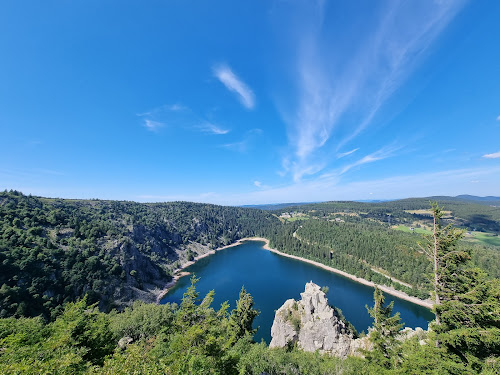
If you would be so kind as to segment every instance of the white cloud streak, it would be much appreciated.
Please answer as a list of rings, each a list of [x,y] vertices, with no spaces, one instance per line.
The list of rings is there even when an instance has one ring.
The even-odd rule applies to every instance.
[[[261,181],[255,180],[253,184],[258,188],[262,190],[266,189],[270,189],[271,187],[262,183]]]
[[[224,85],[228,90],[236,94],[242,105],[248,109],[253,109],[255,106],[255,96],[252,90],[235,74],[233,72],[229,66],[225,65],[221,65],[214,67],[213,72],[214,76],[218,78]]]
[[[491,159],[495,159],[500,158],[500,150],[499,152],[488,154],[483,155],[482,157],[484,158]]]
[[[166,104],[152,109],[146,112],[138,114],[136,115],[143,118],[143,126],[150,131],[156,131],[165,126],[179,128],[193,131],[193,130],[215,135],[223,135],[229,133],[231,129],[223,128],[199,116],[186,106],[178,103],[174,104]]]
[[[428,53],[429,48],[462,7],[465,1],[444,0],[446,1],[411,2],[405,3],[399,1],[387,2],[387,9],[380,9],[378,23],[366,28],[366,32],[356,44],[360,48],[337,47],[335,42],[348,36],[326,30],[316,25],[325,17],[320,9],[308,24],[302,25],[303,40],[300,45],[297,63],[298,104],[285,111],[284,120],[288,120],[290,142],[293,148],[292,172],[296,181],[306,174],[317,173],[319,164],[328,165],[332,160],[324,161],[325,156],[323,150],[328,142],[328,149],[338,149],[356,137],[364,130],[371,125],[388,99],[397,91],[418,67]],[[335,55],[342,55],[350,64],[341,65]],[[317,159],[323,160],[320,164]]]
[[[359,148],[355,148],[355,149],[342,153],[337,154],[337,159],[343,158],[344,157],[350,155],[359,150]]]
[[[152,131],[154,132],[159,130],[159,129],[165,125],[165,124],[161,122],[148,119],[144,119],[143,124],[144,128],[145,126],[147,130]]]
[[[246,152],[248,149],[248,142],[247,140],[243,140],[243,141],[228,143],[221,145],[221,147],[226,149],[229,150],[237,152],[242,153]]]
[[[224,129],[215,125],[211,123],[205,123],[201,125],[200,124],[199,129],[203,132],[204,132],[217,135],[223,135],[228,133],[231,131],[228,129]]]
[[[344,166],[341,171],[340,174],[341,175],[345,173],[351,169],[358,166],[369,163],[372,163],[389,157],[392,156],[395,151],[395,149],[389,150],[385,148],[384,148],[365,156],[357,161],[351,164]]]
[[[256,128],[251,129],[245,133],[243,140],[235,142],[223,144],[219,147],[225,148],[229,150],[234,151],[241,153],[247,152],[252,146],[255,140],[258,136],[262,134],[262,129]]]

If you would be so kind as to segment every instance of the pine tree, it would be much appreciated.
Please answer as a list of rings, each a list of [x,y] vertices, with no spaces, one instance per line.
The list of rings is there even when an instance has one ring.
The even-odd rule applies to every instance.
[[[240,338],[248,334],[253,335],[257,331],[252,328],[253,320],[258,316],[259,312],[253,308],[254,303],[253,298],[242,286],[239,296],[239,299],[236,303],[236,308],[232,312],[229,319],[229,330],[230,342],[233,344]]]
[[[384,306],[385,298],[382,292],[379,288],[375,287],[374,296],[374,305],[372,309],[367,307],[369,314],[374,318],[373,330],[369,335],[369,339],[373,346],[373,350],[364,354],[369,361],[374,361],[387,368],[391,368],[397,364],[400,353],[400,343],[396,340],[400,330],[404,324],[401,323],[399,312],[391,316],[393,308],[394,300],[388,306]]]
[[[441,219],[444,214],[443,208],[438,206],[436,202],[430,204],[433,217],[433,234],[427,237],[427,245],[421,248],[433,264],[433,280],[434,310],[436,317],[436,324],[441,324],[441,304],[452,299],[455,292],[453,285],[457,284],[455,279],[458,270],[466,261],[470,259],[470,254],[464,250],[457,250],[456,245],[459,240],[463,237],[464,231],[456,229],[450,224],[443,229],[441,225]]]
[[[433,235],[428,238],[427,247],[422,247],[434,265],[433,282],[435,303],[433,309],[436,315],[436,319],[432,327],[436,334],[436,346],[444,346],[451,355],[474,371],[480,371],[486,359],[490,357],[494,359],[500,351],[500,282],[496,279],[490,280],[482,270],[471,267],[471,249],[457,247],[458,242],[463,236],[463,230],[459,230],[450,225],[442,228],[440,222],[444,212],[435,202],[431,204],[434,221]],[[497,358],[496,363],[500,366]]]

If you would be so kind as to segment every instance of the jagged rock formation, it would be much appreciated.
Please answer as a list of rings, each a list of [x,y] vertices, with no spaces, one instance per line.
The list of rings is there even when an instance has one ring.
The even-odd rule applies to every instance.
[[[277,310],[271,331],[272,340],[269,347],[283,347],[287,345],[297,343],[298,347],[306,351],[318,351],[345,358],[349,353],[353,339],[353,333],[332,307],[328,306],[328,300],[318,285],[311,282],[306,284],[305,290],[301,295],[301,301],[287,300],[281,308]]]
[[[320,287],[312,282],[307,283],[299,301],[288,299],[276,312],[271,331],[272,340],[269,347],[283,347],[296,344],[301,349],[305,351],[327,353],[331,355],[344,358],[351,355],[364,357],[362,352],[373,348],[369,338],[373,328],[368,328],[368,335],[355,339],[353,333],[344,320],[342,320],[334,308],[329,305],[325,294]],[[426,345],[427,332],[418,326],[415,330],[408,328],[401,330],[398,339],[403,341],[417,336],[421,345]]]

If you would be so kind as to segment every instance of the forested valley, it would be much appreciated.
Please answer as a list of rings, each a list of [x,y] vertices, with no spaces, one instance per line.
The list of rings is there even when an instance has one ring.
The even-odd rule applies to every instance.
[[[269,210],[181,202],[163,203],[141,203],[118,201],[52,199],[28,196],[16,191],[0,193],[0,367],[1,373],[86,373],[249,374],[299,374],[420,373],[439,374],[498,373],[500,344],[500,247],[466,238],[446,243],[447,230],[439,237],[452,253],[460,254],[449,267],[454,276],[443,274],[443,305],[437,308],[443,322],[423,338],[416,338],[402,342],[382,336],[375,346],[388,349],[379,358],[377,354],[344,360],[314,353],[305,353],[293,347],[269,350],[265,344],[253,342],[252,321],[256,314],[251,296],[243,290],[234,311],[225,304],[217,309],[211,306],[212,296],[199,296],[196,290],[196,278],[181,304],[155,305],[152,290],[162,289],[178,267],[196,256],[246,237],[258,236],[268,238],[272,247],[284,252],[315,260],[379,284],[385,284],[423,299],[430,298],[437,291],[433,279],[433,264],[425,252],[428,241],[422,233],[432,234],[433,218],[428,199],[413,199],[381,203],[333,202],[281,207]],[[500,209],[495,202],[480,203],[446,197],[436,197],[445,210],[439,220],[470,232],[484,232],[495,241],[500,231]]]

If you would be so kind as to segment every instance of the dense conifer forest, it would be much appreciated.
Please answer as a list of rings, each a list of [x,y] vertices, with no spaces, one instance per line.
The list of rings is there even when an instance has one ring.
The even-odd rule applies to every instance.
[[[439,374],[498,373],[500,345],[500,248],[460,236],[451,239],[451,228],[458,227],[468,231],[485,232],[494,239],[499,232],[500,208],[490,201],[480,203],[458,198],[435,197],[445,207],[440,213],[438,227],[434,226],[428,199],[411,199],[382,203],[332,202],[282,207],[272,210],[221,206],[183,202],[144,204],[131,202],[53,199],[27,196],[15,190],[0,193],[0,372],[5,373],[83,373],[256,374],[420,373]],[[441,303],[434,309],[442,319],[426,337],[402,341],[375,334],[375,347],[384,348],[383,359],[375,352],[365,358],[339,359],[289,348],[268,350],[264,343],[253,343],[252,322],[257,313],[253,308],[252,298],[243,288],[236,308],[230,312],[227,305],[211,307],[212,295],[198,296],[195,280],[180,305],[154,305],[151,290],[163,288],[179,265],[200,254],[249,236],[264,236],[278,250],[318,261],[380,284],[389,285],[424,299],[441,293]],[[437,272],[426,251],[429,241],[416,228],[440,241],[446,261]],[[441,284],[436,285],[431,277],[441,271]],[[392,322],[389,308],[384,316]]]

